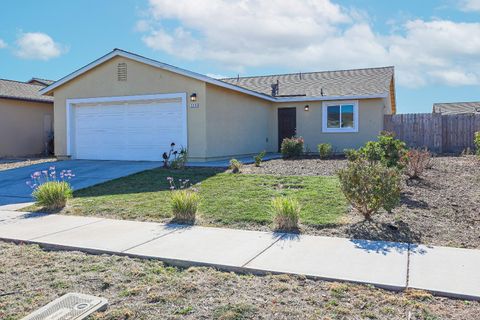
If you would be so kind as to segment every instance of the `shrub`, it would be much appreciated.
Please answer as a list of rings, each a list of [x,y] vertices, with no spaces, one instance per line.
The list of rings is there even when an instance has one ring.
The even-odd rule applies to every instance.
[[[36,187],[32,194],[32,195],[35,200],[37,205],[41,206],[49,210],[57,210],[65,207],[67,200],[72,197],[73,193],[72,189],[69,183],[62,181],[50,181],[39,185],[41,186]]]
[[[266,151],[263,151],[258,154],[259,155],[254,156],[254,163],[256,167],[260,167],[262,161],[266,154]]]
[[[480,156],[480,131],[476,132],[475,131],[474,138],[474,142],[476,149],[476,154]]]
[[[381,207],[390,212],[400,201],[401,180],[398,171],[392,168],[388,168],[379,163],[370,163],[364,160],[349,162],[347,168],[339,170],[338,174],[340,179],[341,187],[343,193],[352,206],[362,214],[366,220],[371,219],[372,214],[376,213]]]
[[[317,146],[319,154],[321,159],[325,159],[330,157],[332,155],[333,151],[332,145],[328,143],[322,143]]]
[[[299,204],[296,200],[286,197],[279,197],[272,200],[272,206],[276,228],[279,230],[294,230],[298,229],[298,222],[301,208]]]
[[[283,157],[285,158],[289,158],[298,157],[302,155],[304,147],[304,141],[302,137],[293,137],[291,138],[287,138],[283,139],[281,146],[281,152]]]
[[[388,167],[396,167],[401,168],[402,159],[405,155],[407,151],[406,145],[403,141],[396,139],[393,133],[386,132],[382,132],[378,140],[378,145],[382,151],[381,158],[381,162]]]
[[[407,152],[406,157],[406,161],[405,172],[410,179],[418,178],[422,175],[425,170],[431,167],[431,153],[427,150],[422,150],[412,149]]]
[[[359,159],[361,157],[360,152],[354,149],[344,149],[344,154],[348,161],[355,161]]]
[[[395,139],[393,133],[382,132],[378,138],[378,141],[369,141],[357,151],[350,149],[344,151],[348,160],[355,161],[361,158],[371,163],[371,164],[379,162],[388,167],[395,167],[401,170],[405,164],[405,158],[407,150],[405,143],[401,140]]]
[[[197,192],[193,190],[189,189],[181,189],[179,190],[173,190],[171,196],[171,205],[175,220],[183,222],[194,222],[196,217],[196,213],[198,209],[198,206],[200,198]]]
[[[243,166],[243,163],[240,161],[236,159],[231,159],[230,162],[230,167],[229,167],[232,171],[232,173],[240,173]]]

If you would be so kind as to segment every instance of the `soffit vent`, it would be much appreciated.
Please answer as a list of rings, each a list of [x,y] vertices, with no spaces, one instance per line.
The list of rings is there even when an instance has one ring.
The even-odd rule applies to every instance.
[[[120,81],[127,81],[127,64],[125,63],[118,63],[117,68],[117,80]]]

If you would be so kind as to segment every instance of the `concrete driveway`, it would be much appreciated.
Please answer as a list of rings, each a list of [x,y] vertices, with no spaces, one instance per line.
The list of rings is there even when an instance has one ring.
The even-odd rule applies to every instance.
[[[64,169],[71,170],[76,176],[70,180],[70,182],[74,190],[80,189],[125,176],[162,166],[161,162],[120,161],[104,161],[82,160],[67,160],[69,161],[50,162],[37,164],[25,167],[0,171],[0,205],[4,205],[28,202],[32,201],[31,194],[32,190],[26,185],[26,181],[30,180],[30,174],[36,171],[46,170],[51,166],[55,166],[58,172]]]

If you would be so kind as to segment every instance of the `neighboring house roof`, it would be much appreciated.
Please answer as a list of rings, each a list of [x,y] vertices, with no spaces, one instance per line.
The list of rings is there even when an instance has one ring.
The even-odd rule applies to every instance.
[[[41,102],[54,102],[52,97],[41,95],[40,90],[46,86],[42,85],[31,84],[23,82],[11,80],[0,79],[0,98],[14,99],[21,100]]]
[[[46,86],[48,86],[54,83],[56,81],[52,80],[45,79],[39,78],[34,77],[27,81],[27,83],[32,84],[36,84]]]
[[[455,102],[453,103],[435,103],[433,106],[433,113],[450,114],[462,114],[475,113],[480,114],[480,102]]]
[[[323,96],[343,96],[366,95],[375,95],[388,94],[390,90],[390,84],[394,75],[394,67],[382,67],[376,68],[330,71],[302,73],[284,74],[261,76],[229,78],[220,80],[268,95],[272,95],[272,84],[278,84],[278,88],[277,97],[288,96],[304,96],[308,97]]]
[[[386,98],[390,95],[389,86],[393,78],[393,67],[370,69],[344,71],[339,71],[334,74],[330,72],[330,76],[338,75],[342,77],[335,83],[340,87],[336,90],[333,90],[333,81],[329,81],[330,85],[325,86],[324,95],[321,95],[322,82],[316,85],[313,83],[315,76],[311,76],[308,87],[310,91],[308,95],[304,92],[300,92],[301,96],[272,96],[271,87],[272,82],[268,84],[269,91],[265,89],[266,84],[261,86],[250,86],[238,84],[230,79],[219,80],[194,72],[180,68],[119,49],[114,49],[113,51],[68,75],[45,88],[40,92],[43,94],[51,94],[54,89],[70,81],[80,75],[113,58],[119,56],[150,65],[162,69],[222,87],[254,96],[270,101],[279,102],[332,100],[349,99],[378,98]],[[292,92],[292,94],[298,94],[298,88],[304,88],[299,84],[294,84],[296,81],[290,80],[291,89],[285,92]],[[313,75],[324,74],[323,80],[328,79],[328,73],[310,73]],[[367,78],[377,76],[381,78],[376,80]],[[283,75],[287,78],[293,78],[295,75]],[[280,91],[284,86],[280,83]],[[355,77],[351,78],[352,71]],[[257,77],[264,79],[269,77]],[[239,78],[242,79],[252,79],[250,78]],[[338,95],[339,91],[343,94]]]

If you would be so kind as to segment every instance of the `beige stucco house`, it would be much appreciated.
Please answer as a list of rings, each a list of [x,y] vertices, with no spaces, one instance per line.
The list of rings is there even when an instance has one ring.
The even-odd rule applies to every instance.
[[[28,82],[21,82],[17,81],[0,79],[0,158],[9,157],[19,157],[41,155],[45,153],[48,142],[53,132],[53,97],[42,95],[38,92],[53,81],[34,78]]]
[[[78,159],[133,160],[161,160],[162,153],[168,150],[171,142],[187,148],[190,161],[204,161],[255,154],[263,150],[277,152],[282,139],[294,135],[304,137],[307,148],[315,152],[318,143],[329,142],[340,152],[347,148],[355,148],[376,137],[383,128],[383,116],[395,112],[394,67],[250,77],[242,77],[219,80],[121,50],[116,49],[106,55],[52,84],[41,91],[45,95],[54,97],[55,136],[55,151],[57,156]]]

